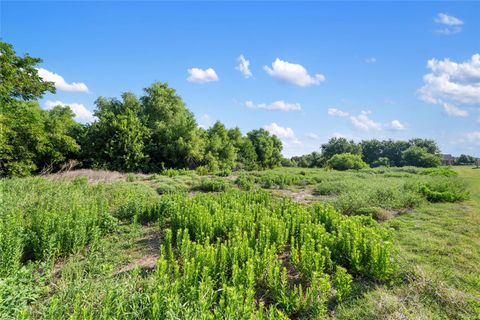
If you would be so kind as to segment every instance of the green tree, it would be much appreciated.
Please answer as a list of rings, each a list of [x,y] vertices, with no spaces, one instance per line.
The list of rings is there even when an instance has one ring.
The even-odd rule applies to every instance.
[[[158,82],[145,89],[145,95],[141,97],[141,115],[144,122],[150,133],[149,137],[145,144],[145,151],[150,160],[149,165],[149,169],[154,171],[159,170],[164,166],[180,168],[197,166],[203,159],[202,151],[204,148],[204,142],[198,129],[196,121],[193,115],[186,107],[181,97],[176,94],[175,90],[171,88],[165,83]]]
[[[349,153],[356,155],[362,155],[362,148],[361,144],[357,144],[352,140],[348,141],[347,139],[343,138],[338,138],[334,137],[329,140],[326,144],[322,144],[321,149],[321,153],[322,157],[321,161],[322,165],[326,163],[330,158],[337,154]]]
[[[436,154],[440,153],[440,150],[437,144],[434,140],[428,139],[415,138],[408,141],[410,146],[418,147],[422,148],[428,153],[432,154]]]
[[[260,168],[272,168],[280,165],[282,157],[281,153],[282,149],[282,142],[274,135],[270,135],[269,132],[262,128],[263,129],[253,130],[247,133],[247,136],[251,142],[255,150],[257,157],[257,163]]]
[[[230,139],[234,146],[236,150],[237,156],[237,162],[236,167],[239,169],[253,170],[257,168],[257,155],[254,147],[251,141],[248,137],[242,135],[240,130],[237,126],[236,128],[230,129],[228,133]]]
[[[237,151],[231,138],[234,138],[221,122],[217,121],[214,125],[207,130],[207,139],[205,148],[207,167],[211,172],[227,170],[233,170],[237,156]]]
[[[77,157],[80,147],[74,136],[74,131],[78,131],[81,125],[74,120],[74,112],[68,107],[57,106],[48,111],[44,111],[46,114],[44,124],[46,139],[45,143],[38,157],[39,165],[51,167],[53,169],[64,162],[68,159],[72,159]]]
[[[101,98],[97,99],[96,103],[97,109],[94,115],[99,119],[88,127],[83,146],[83,161],[86,166],[101,167],[115,170],[126,171],[138,170],[144,167],[147,159],[144,153],[144,142],[148,136],[148,130],[142,123],[139,117],[141,110],[141,105],[139,100],[131,93],[123,93],[122,100]]]
[[[33,172],[47,168],[53,169],[68,158],[76,155],[79,150],[79,146],[76,142],[71,133],[73,129],[77,124],[73,119],[73,113],[69,107],[56,107],[49,111],[42,110],[36,101],[17,101],[13,100],[1,107],[0,118],[0,176],[26,176]]]
[[[35,66],[42,62],[41,59],[32,57],[27,54],[23,57],[17,56],[11,44],[0,41],[0,103],[3,105],[13,100],[33,100],[42,97],[44,93],[48,91],[54,93],[55,88],[53,83],[45,81],[39,76]]]
[[[402,152],[403,160],[405,165],[421,167],[435,167],[440,165],[441,160],[439,155],[429,153],[428,151],[421,147],[417,146],[413,146]]]

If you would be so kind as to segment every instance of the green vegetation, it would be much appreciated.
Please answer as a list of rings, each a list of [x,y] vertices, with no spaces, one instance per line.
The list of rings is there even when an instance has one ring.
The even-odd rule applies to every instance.
[[[326,163],[327,167],[337,170],[342,170],[340,171],[348,170],[352,169],[357,170],[368,167],[368,166],[362,159],[360,155],[356,155],[349,153],[339,153],[341,154],[336,154],[329,159]]]
[[[0,42],[0,175],[5,178],[0,181],[0,319],[329,319],[480,319],[480,215],[480,169],[439,167],[439,148],[432,140],[387,141],[369,140],[358,143],[338,137],[321,146],[321,152],[290,159],[281,158],[282,141],[262,128],[243,135],[238,128],[229,129],[219,122],[207,129],[200,128],[179,95],[165,83],[156,83],[145,89],[141,98],[126,92],[118,99],[98,98],[95,122],[80,126],[67,106],[44,111],[36,101],[47,91],[54,92],[53,84],[42,80],[35,67],[41,60],[27,56],[18,58],[10,45]],[[130,173],[88,170],[68,171],[77,163],[80,167],[113,169]],[[45,177],[15,178],[43,172]],[[471,163],[472,159],[462,155],[458,163]]]
[[[434,141],[422,139],[412,139],[408,141],[389,141],[368,140],[358,143],[341,138],[334,138],[321,146],[321,152],[288,159],[282,158],[282,141],[264,129],[252,130],[245,135],[237,128],[227,129],[220,121],[207,129],[199,128],[195,118],[176,91],[165,83],[157,82],[145,88],[141,97],[127,91],[118,98],[99,97],[96,101],[95,119],[92,123],[82,124],[74,122],[74,115],[69,107],[57,106],[48,111],[42,110],[37,101],[46,92],[54,92],[53,84],[42,80],[35,66],[42,61],[37,58],[17,56],[11,45],[0,42],[1,83],[0,90],[2,107],[0,111],[0,177],[28,176],[33,173],[48,173],[74,167],[114,170],[125,172],[157,173],[169,169],[197,169],[200,174],[215,173],[229,174],[233,170],[257,170],[273,168],[283,165],[289,167],[329,167],[341,170],[364,168],[367,164],[372,167],[385,166],[402,166],[435,167],[440,164],[439,149]],[[464,155],[458,160],[469,164],[473,160]]]
[[[51,181],[44,178],[7,179],[0,182],[2,194],[0,214],[0,310],[4,318],[184,318],[199,318],[201,314],[214,318],[321,318],[330,317],[354,319],[365,318],[380,319],[392,317],[397,310],[406,315],[420,314],[425,317],[457,319],[475,316],[478,305],[478,242],[469,240],[478,230],[478,224],[470,223],[479,219],[475,207],[480,200],[476,194],[468,202],[432,204],[422,192],[424,186],[443,192],[466,194],[478,184],[477,170],[471,170],[477,178],[464,182],[465,167],[459,176],[451,169],[404,168],[370,168],[345,172],[294,168],[242,173],[238,177],[200,176],[194,171],[170,169],[154,175],[125,175],[125,181],[90,184],[87,177],[79,176],[70,181]],[[327,203],[301,204],[284,197],[271,196],[284,188],[294,192],[313,189]],[[450,257],[436,254],[445,247],[451,248]],[[402,212],[407,209],[416,211],[396,216],[391,210]]]

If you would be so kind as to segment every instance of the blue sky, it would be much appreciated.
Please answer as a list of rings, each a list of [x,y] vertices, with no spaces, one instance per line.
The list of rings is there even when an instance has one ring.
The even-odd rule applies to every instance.
[[[332,136],[343,136],[357,140],[372,138],[406,139],[416,137],[436,139],[445,153],[467,153],[480,156],[480,3],[470,2],[237,2],[220,3],[216,2],[14,2],[2,1],[0,5],[0,34],[3,40],[13,44],[19,54],[27,53],[42,58],[42,76],[56,82],[58,93],[46,95],[40,102],[45,109],[57,103],[70,104],[81,121],[89,119],[97,96],[117,97],[126,90],[140,95],[143,88],[156,81],[168,82],[183,98],[201,126],[208,126],[218,119],[230,127],[239,126],[243,132],[264,126],[284,141],[284,155],[289,156],[315,151]]]

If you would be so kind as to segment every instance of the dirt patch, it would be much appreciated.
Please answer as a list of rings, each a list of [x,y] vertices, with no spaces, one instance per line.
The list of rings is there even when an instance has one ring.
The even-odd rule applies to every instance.
[[[282,196],[286,196],[292,199],[297,202],[307,204],[313,203],[315,202],[331,200],[334,197],[325,196],[321,196],[313,195],[310,190],[306,189],[292,190],[283,189],[279,190],[276,190],[271,192],[275,195]]]
[[[58,173],[44,175],[47,179],[56,180],[63,180],[70,181],[78,177],[84,176],[87,177],[90,183],[105,182],[126,181],[127,174],[115,171],[100,170],[84,169],[68,171]]]
[[[116,275],[124,273],[139,267],[142,274],[146,274],[153,271],[155,268],[159,257],[160,243],[160,232],[154,228],[148,228],[141,238],[137,239],[135,247],[141,257],[133,260],[113,274]]]

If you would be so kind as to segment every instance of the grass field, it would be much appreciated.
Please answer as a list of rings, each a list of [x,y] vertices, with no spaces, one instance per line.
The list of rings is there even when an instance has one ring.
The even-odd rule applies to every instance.
[[[372,169],[348,172],[288,168],[223,176],[201,175],[191,171],[171,171],[155,175],[140,175],[85,171],[66,175],[1,181],[0,236],[0,319],[53,319],[143,319],[287,318],[296,319],[480,319],[480,171],[467,167],[458,167],[453,169],[428,170],[411,168]]]

